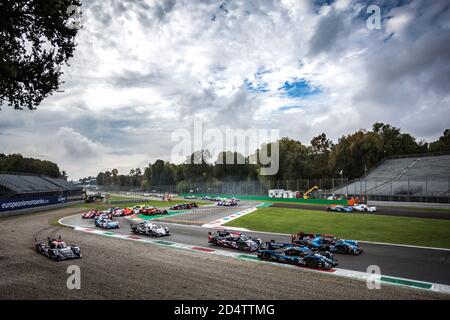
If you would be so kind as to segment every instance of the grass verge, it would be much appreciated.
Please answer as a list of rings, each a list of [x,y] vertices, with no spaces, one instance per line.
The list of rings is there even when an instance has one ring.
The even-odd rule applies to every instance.
[[[414,218],[352,213],[334,213],[311,210],[277,208],[269,207],[258,210],[226,224],[230,226],[246,228],[251,230],[291,234],[301,231],[312,233],[332,233],[342,238],[401,244],[446,248],[450,248],[450,220]]]

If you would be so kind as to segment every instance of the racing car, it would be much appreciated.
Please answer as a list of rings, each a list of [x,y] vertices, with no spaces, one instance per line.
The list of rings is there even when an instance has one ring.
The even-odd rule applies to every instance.
[[[91,210],[91,211],[83,213],[82,215],[82,219],[92,219],[100,215],[102,213],[97,210]]]
[[[124,209],[118,208],[114,208],[112,212],[112,215],[115,217],[119,217],[124,216]]]
[[[318,252],[313,250],[306,246],[297,246],[290,244],[292,245],[288,246],[272,250],[273,249],[264,249],[258,250],[257,255],[262,260],[278,262],[310,267],[311,268],[317,268],[330,269],[338,264],[338,263],[333,257],[331,253],[327,252]]]
[[[134,209],[132,208],[124,208],[123,210],[123,214],[124,216],[128,216],[134,214]]]
[[[143,205],[137,205],[132,208],[134,213],[136,214],[140,214],[138,213],[142,212],[140,211],[146,207]]]
[[[327,206],[326,209],[327,211],[340,212],[347,212],[345,213],[353,212],[353,207],[349,206],[345,207],[341,205],[336,205],[332,206]]]
[[[197,199],[197,197],[192,195],[188,196],[185,196],[184,199]]]
[[[221,231],[217,231],[214,236],[210,231],[208,234],[208,243],[219,246],[236,249],[243,251],[248,251],[253,252],[259,249],[262,244],[262,240],[257,238],[252,238],[242,234],[238,232],[232,232],[225,230]]]
[[[171,235],[170,231],[167,227],[154,224],[148,221],[145,221],[139,224],[131,225],[131,229],[134,233],[157,237],[166,236],[167,236]]]
[[[100,216],[95,219],[95,226],[100,228],[107,229],[112,229],[119,228],[119,224],[118,221],[114,220],[111,218],[104,216]]]
[[[64,241],[61,240],[60,236],[59,239],[54,239],[48,238],[48,242],[34,240],[36,241],[35,247],[37,252],[53,260],[58,261],[72,259],[78,259],[82,257],[82,255],[79,247],[72,244],[71,246],[67,246]]]
[[[168,213],[167,210],[162,210],[152,206],[147,206],[149,207],[145,207],[140,210],[140,213],[146,215],[155,215],[166,214]]]
[[[186,203],[174,205],[175,206],[170,207],[170,210],[185,210],[189,209],[198,208],[198,205],[194,202],[190,203]]]
[[[237,203],[236,199],[224,199],[226,200],[222,200],[218,202],[217,203],[218,206],[236,206],[237,204]]]
[[[341,254],[349,254],[358,255],[362,253],[363,251],[359,246],[358,242],[354,240],[350,240],[340,239],[334,235],[328,234],[321,235],[319,234],[308,234],[301,232],[296,234],[292,235],[292,243],[298,245],[302,245],[307,246],[313,250],[334,252]]]
[[[353,211],[366,212],[376,212],[377,210],[378,209],[374,206],[369,206],[365,204],[360,204],[352,207]]]

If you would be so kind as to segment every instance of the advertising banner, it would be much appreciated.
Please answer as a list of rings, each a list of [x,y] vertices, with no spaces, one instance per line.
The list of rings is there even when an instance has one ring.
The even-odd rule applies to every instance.
[[[0,212],[4,212],[31,208],[52,205],[65,203],[70,201],[81,200],[81,196],[72,196],[68,197],[60,195],[61,196],[43,196],[29,197],[0,200]]]

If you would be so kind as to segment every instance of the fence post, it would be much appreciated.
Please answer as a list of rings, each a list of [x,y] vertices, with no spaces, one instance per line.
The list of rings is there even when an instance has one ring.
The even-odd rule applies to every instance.
[[[408,198],[408,203],[410,200],[410,179],[408,176],[407,184],[408,194],[407,192]]]
[[[392,191],[393,185],[392,184],[393,182],[391,178],[390,183],[390,200],[391,202],[393,198],[392,197]]]

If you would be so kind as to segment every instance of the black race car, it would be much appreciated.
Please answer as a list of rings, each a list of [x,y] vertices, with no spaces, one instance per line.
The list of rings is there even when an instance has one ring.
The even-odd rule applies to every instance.
[[[262,243],[262,239],[253,238],[249,237],[238,232],[233,232],[225,230],[221,231],[217,231],[214,235],[210,232],[208,234],[208,243],[219,246],[236,249],[243,251],[249,251],[253,252],[257,250],[261,247]]]
[[[275,249],[266,249],[258,250],[258,258],[265,260],[297,265],[310,267],[311,268],[317,268],[330,269],[339,263],[335,260],[334,261],[332,254],[328,252],[320,252],[314,251],[308,247],[304,246],[300,246],[288,245],[288,246]]]
[[[59,239],[54,239],[48,238],[48,242],[34,240],[36,241],[35,247],[37,252],[53,260],[58,261],[72,259],[78,259],[82,257],[82,255],[79,247],[72,244],[71,246],[67,246],[64,241],[61,240],[60,236]]]
[[[359,255],[364,251],[359,245],[358,241],[354,240],[349,240],[341,239],[333,235],[329,234],[311,234],[300,232],[292,235],[292,243],[294,244],[307,246],[314,250],[325,251],[329,251],[334,253]]]
[[[169,210],[186,210],[198,208],[198,205],[194,202],[190,203],[188,203],[178,204],[171,207],[170,208]]]

